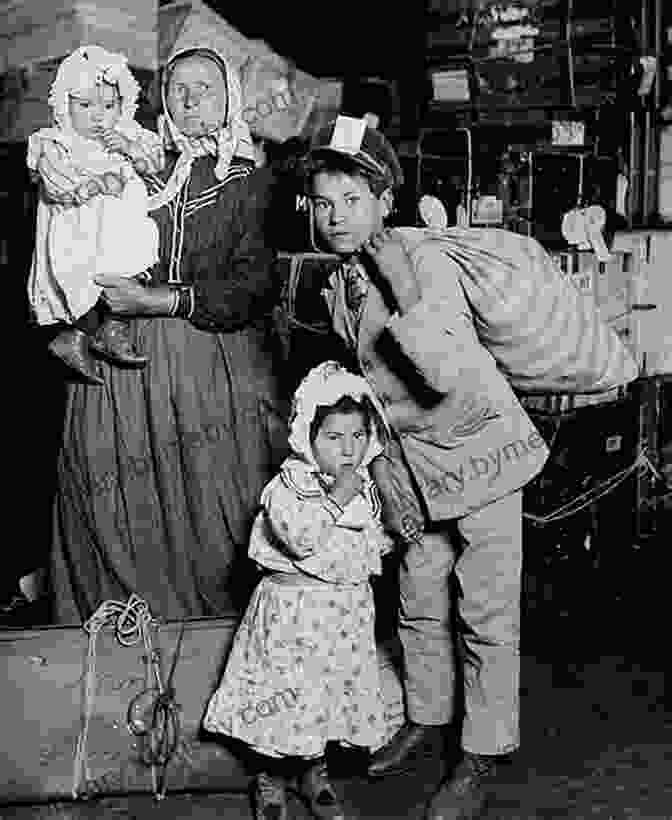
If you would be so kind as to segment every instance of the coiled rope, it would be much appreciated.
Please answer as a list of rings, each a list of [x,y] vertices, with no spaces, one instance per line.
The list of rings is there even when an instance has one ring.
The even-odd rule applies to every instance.
[[[120,645],[130,647],[142,643],[145,649],[146,671],[146,688],[129,704],[129,731],[136,736],[145,736],[147,740],[143,761],[152,767],[153,786],[155,797],[160,800],[165,794],[165,768],[175,752],[179,741],[179,723],[172,685],[164,686],[161,674],[159,650],[153,649],[151,630],[160,624],[151,614],[147,602],[133,593],[126,603],[114,600],[108,600],[102,603],[83,627],[89,636],[86,662],[82,724],[75,749],[72,797],[76,799],[87,794],[86,787],[90,780],[87,757],[87,751],[89,728],[95,705],[96,683],[97,639],[102,630],[111,626]],[[140,724],[137,718],[132,723],[131,714],[133,706],[142,702],[148,707],[150,715],[149,727]],[[159,778],[157,769],[161,766],[164,770],[163,777]],[[152,669],[156,679],[156,686],[151,681]],[[183,624],[179,640],[181,644],[184,628]]]

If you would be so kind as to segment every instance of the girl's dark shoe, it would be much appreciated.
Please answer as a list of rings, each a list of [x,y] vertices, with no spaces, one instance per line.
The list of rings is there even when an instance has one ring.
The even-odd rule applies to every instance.
[[[300,780],[299,793],[308,806],[315,820],[346,820],[345,811],[329,779],[326,762],[322,760],[309,768]]]
[[[268,773],[262,772],[255,777],[253,801],[255,820],[288,820],[288,810],[286,797],[285,782],[283,778],[272,776]]]
[[[49,344],[49,350],[71,368],[79,373],[90,384],[100,386],[104,384],[103,379],[98,376],[95,363],[91,356],[89,348],[89,338],[82,331],[75,328],[69,328],[59,333]]]
[[[130,329],[128,323],[122,319],[114,318],[106,318],[91,341],[91,347],[98,355],[115,363],[130,366],[144,366],[149,358],[138,353],[130,340]]]

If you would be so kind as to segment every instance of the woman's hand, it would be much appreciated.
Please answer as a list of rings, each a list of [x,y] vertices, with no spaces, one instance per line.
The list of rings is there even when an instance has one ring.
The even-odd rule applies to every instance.
[[[380,232],[374,233],[363,246],[363,251],[368,254],[375,263],[382,277],[387,281],[398,304],[400,312],[404,313],[420,301],[421,293],[410,258],[399,236],[395,234],[393,230],[386,229]]]
[[[100,275],[95,278],[95,283],[103,287],[101,298],[111,312],[118,315],[133,316],[169,316],[173,301],[173,292],[167,287],[147,288],[134,279],[112,275]]]

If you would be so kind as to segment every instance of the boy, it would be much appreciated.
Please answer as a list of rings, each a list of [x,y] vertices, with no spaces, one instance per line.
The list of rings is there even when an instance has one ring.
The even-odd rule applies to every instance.
[[[375,754],[368,773],[376,777],[399,770],[411,755],[453,717],[455,681],[451,627],[451,593],[453,584],[460,585],[456,605],[464,629],[458,635],[465,707],[461,738],[462,759],[440,787],[427,808],[427,820],[478,817],[485,803],[485,782],[498,758],[518,748],[519,631],[522,551],[522,487],[542,469],[549,452],[489,353],[480,343],[459,280],[459,268],[441,252],[439,243],[425,243],[409,250],[403,230],[389,231],[384,226],[394,207],[393,191],[403,182],[398,159],[384,137],[361,121],[341,116],[318,133],[301,167],[313,208],[316,233],[327,248],[344,259],[324,292],[334,327],[356,355],[362,372],[381,400],[395,435],[385,454],[374,461],[372,472],[383,494],[388,525],[402,535],[407,545],[400,569],[400,636],[404,651],[408,720],[386,747]]]

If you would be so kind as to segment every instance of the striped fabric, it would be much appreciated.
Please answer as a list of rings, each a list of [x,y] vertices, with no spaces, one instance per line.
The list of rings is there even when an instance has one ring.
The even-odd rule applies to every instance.
[[[637,364],[614,330],[605,323],[592,299],[577,289],[570,277],[562,273],[538,241],[506,230],[450,227],[444,230],[417,228],[398,229],[410,254],[426,241],[440,242],[444,254],[459,267],[461,283],[473,312],[475,324],[479,336],[515,389],[530,393],[589,393],[606,391],[629,383],[638,376]]]

